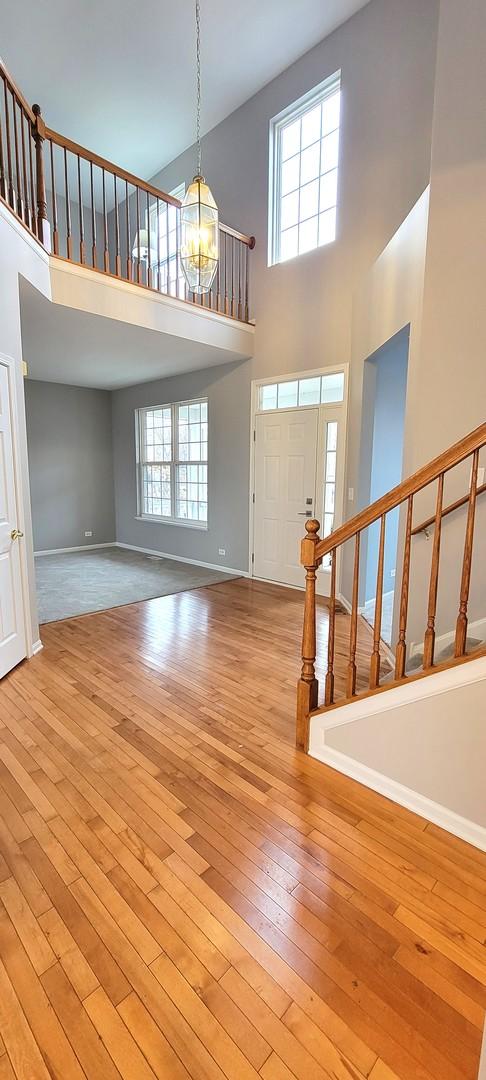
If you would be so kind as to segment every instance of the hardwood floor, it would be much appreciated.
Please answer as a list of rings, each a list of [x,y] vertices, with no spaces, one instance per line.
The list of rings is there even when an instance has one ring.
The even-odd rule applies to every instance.
[[[486,856],[293,749],[295,686],[299,666],[302,596],[294,592],[241,580],[43,627],[44,652],[15,670],[0,687],[0,1080],[120,1080],[222,1080],[325,1080],[476,1080],[486,999]],[[326,609],[319,608],[319,635],[326,638]],[[344,658],[345,616],[341,616],[339,654]],[[359,648],[365,653],[370,639],[363,630]]]

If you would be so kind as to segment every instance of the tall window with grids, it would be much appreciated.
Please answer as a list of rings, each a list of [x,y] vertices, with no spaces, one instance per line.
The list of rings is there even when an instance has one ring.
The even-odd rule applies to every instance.
[[[137,410],[138,450],[138,508],[140,517],[178,524],[188,524],[198,527],[207,527],[208,515],[208,405],[206,399]]]
[[[160,200],[152,205],[150,212],[150,233],[156,254],[156,266],[151,268],[157,270],[158,278],[158,288],[164,293],[186,299],[185,280],[179,256],[180,242],[180,232],[179,209]],[[182,201],[185,195],[185,184],[183,183],[169,193]]]
[[[340,106],[341,101],[340,72],[272,121],[271,151],[272,155],[271,182],[272,233],[270,263],[282,262],[335,240],[338,194],[338,173]]]

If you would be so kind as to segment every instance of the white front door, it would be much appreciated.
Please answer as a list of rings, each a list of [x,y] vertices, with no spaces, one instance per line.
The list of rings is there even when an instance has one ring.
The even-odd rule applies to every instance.
[[[0,359],[0,679],[26,656],[26,644],[22,597],[22,586],[19,543],[21,538],[14,538],[18,526],[17,503],[14,473],[10,383],[9,382],[9,369]]]
[[[255,460],[254,553],[253,572],[256,577],[301,587],[304,583],[304,572],[299,561],[300,541],[304,535],[306,517],[314,517],[316,512],[317,464],[319,417],[319,408],[301,408],[257,414],[255,429]]]

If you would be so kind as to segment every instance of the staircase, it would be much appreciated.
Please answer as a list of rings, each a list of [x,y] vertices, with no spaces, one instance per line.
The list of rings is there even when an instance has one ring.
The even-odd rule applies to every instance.
[[[301,675],[297,691],[296,746],[307,753],[312,719],[331,710],[342,709],[359,699],[385,693],[398,686],[418,680],[486,654],[485,641],[472,634],[468,636],[468,614],[478,500],[486,489],[485,484],[478,484],[480,453],[486,444],[486,422],[324,539],[319,538],[319,521],[306,521],[306,536],[301,545],[301,560],[306,576]],[[458,595],[457,615],[449,636],[453,644],[436,649],[436,623],[442,534],[445,520],[465,513],[462,551],[457,553],[457,580],[452,581],[449,573],[443,584]],[[376,522],[380,523],[372,649],[363,686],[363,671],[357,668],[360,568],[360,552],[367,529]],[[399,594],[399,612],[396,644],[390,655],[381,639],[384,562],[387,515],[401,507],[401,541],[402,561]],[[414,590],[412,555],[413,538],[433,528],[428,588],[426,624],[422,643],[410,658],[407,640],[409,602]],[[336,613],[339,601],[335,584],[344,546],[349,543],[353,548],[352,594],[349,621],[349,647],[344,695],[336,698],[334,680],[336,637]],[[331,579],[326,672],[323,699],[320,703],[318,681],[316,677],[316,578],[319,566],[326,556],[331,556]],[[421,492],[435,494],[435,513],[418,524],[414,524],[414,501]],[[469,468],[468,492],[444,506],[444,479],[456,470],[455,481],[465,486]],[[482,596],[474,596],[476,605],[480,605],[482,617],[486,616],[486,590],[482,587]],[[393,659],[392,674],[382,671],[384,652]]]

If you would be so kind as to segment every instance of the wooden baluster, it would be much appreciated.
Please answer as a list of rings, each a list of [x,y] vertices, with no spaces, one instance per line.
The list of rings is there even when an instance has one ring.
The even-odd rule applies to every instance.
[[[216,290],[215,288],[216,296],[215,295],[216,302],[216,309],[219,313],[221,310],[221,231],[219,234],[219,255],[217,267],[216,280]]]
[[[96,214],[94,191],[93,162],[90,160],[90,187],[91,209],[91,246],[92,264],[93,268],[97,269],[97,237]]]
[[[435,635],[435,623],[437,602],[441,533],[443,496],[444,480],[444,474],[440,474],[438,481],[438,487],[434,528],[434,533],[428,603],[428,618],[424,641],[423,668],[428,669],[434,664]]]
[[[25,133],[24,114],[22,109],[20,109],[20,123],[21,139],[22,161],[23,198],[24,204],[24,221],[29,228],[31,227],[30,222],[31,221],[28,189],[27,172],[26,147],[25,140]]]
[[[30,192],[31,220],[31,228],[33,233],[37,236],[36,198],[35,192],[33,158],[32,148],[33,142],[32,131],[30,126],[28,123],[28,137],[29,159],[29,170]]]
[[[244,319],[247,324],[249,320],[249,253],[251,249],[249,246],[245,245],[245,295],[244,312],[245,312]]]
[[[185,284],[183,284],[183,296],[180,297],[180,290],[179,281],[181,274],[180,252],[181,246],[181,213],[179,208],[175,208],[176,222],[176,296],[178,297],[184,299],[186,294]]]
[[[116,276],[121,277],[121,264],[120,241],[119,218],[119,212],[117,196],[117,177],[115,173],[113,174],[114,186],[114,215],[115,237],[115,270]]]
[[[130,220],[129,195],[128,180],[125,183],[125,220],[126,242],[127,259],[126,263],[127,275],[127,279],[130,283],[132,280],[132,256],[130,232]]]
[[[336,595],[336,572],[337,552],[335,548],[330,552],[331,560],[331,582],[329,604],[328,647],[328,662],[325,683],[325,706],[333,704],[334,700],[334,659],[335,637]]]
[[[72,242],[71,219],[70,198],[69,187],[67,149],[64,147],[64,176],[65,198],[66,228],[66,237],[67,259],[72,261]]]
[[[24,216],[24,206],[22,190],[20,164],[19,145],[17,117],[18,113],[18,106],[14,95],[12,92],[12,110],[14,134],[15,167],[16,175],[16,212],[22,220]]]
[[[228,234],[224,233],[224,300],[224,312],[227,316],[229,313],[228,281],[228,266],[227,243],[227,235]]]
[[[84,265],[86,260],[85,254],[84,231],[84,215],[83,200],[81,176],[81,160],[78,153],[77,158],[78,195],[78,207],[79,229],[79,260],[81,265]]]
[[[350,630],[349,659],[347,674],[346,692],[347,698],[355,696],[356,690],[356,677],[357,673],[356,664],[357,630],[359,587],[360,536],[359,531],[355,538],[355,550],[353,580],[352,604]]]
[[[386,516],[384,513],[381,518],[377,573],[375,608],[373,634],[373,650],[370,663],[370,671],[369,688],[374,689],[379,686],[381,654],[380,652],[381,640],[382,607],[383,597],[384,556],[385,542]]]
[[[399,621],[399,638],[395,653],[395,679],[402,679],[405,675],[406,653],[406,633],[408,610],[408,603],[410,568],[411,542],[413,503],[413,494],[408,497],[402,576]]]
[[[110,258],[108,236],[108,225],[106,203],[106,181],[105,170],[103,167],[102,172],[102,198],[103,220],[104,246],[103,266],[105,273],[110,273]]]
[[[238,318],[241,322],[243,316],[242,295],[242,266],[243,250],[244,246],[242,242],[238,241],[238,245],[237,249],[238,253]]]
[[[11,208],[15,210],[15,195],[13,183],[12,154],[10,131],[10,114],[8,101],[7,84],[5,80],[4,83],[5,124],[7,159],[8,184],[5,185],[8,192],[7,200]]]
[[[318,520],[310,519],[305,524],[307,536],[301,543],[301,563],[306,571],[305,601],[302,646],[302,667],[297,689],[297,705],[296,744],[298,748],[307,751],[309,732],[309,713],[318,706],[318,682],[315,675],[316,643],[316,610],[315,597],[317,568],[320,564],[320,560],[316,560],[315,549],[319,541],[318,531],[320,526]]]
[[[52,213],[53,231],[52,235],[53,251],[55,255],[59,255],[59,237],[58,222],[57,205],[56,184],[54,158],[54,149],[52,140],[50,140],[50,161],[51,181],[52,203]]]
[[[141,284],[141,255],[140,232],[140,190],[138,186],[136,188],[136,214],[137,236],[137,283]],[[167,242],[168,244],[168,237]]]
[[[234,317],[235,311],[235,240],[232,236],[230,239],[231,255],[231,316]]]
[[[37,216],[37,235],[46,250],[50,251],[50,229],[48,219],[43,156],[43,145],[45,137],[45,125],[41,115],[41,110],[39,104],[33,104],[33,110],[35,121],[33,128],[33,137],[35,142],[36,174]]]
[[[147,268],[147,284],[150,289],[152,286],[152,276],[151,253],[151,237],[150,214],[150,205],[149,194],[147,191],[146,196],[146,209],[147,231],[147,245],[148,249]]]
[[[3,136],[2,123],[1,108],[0,111],[0,195],[3,199],[7,200],[7,181],[5,169],[5,165],[3,145]],[[5,80],[4,82],[4,91],[5,89]]]
[[[455,647],[455,657],[463,656],[466,650],[468,619],[468,603],[472,561],[475,520],[479,458],[479,448],[473,453],[469,498],[461,580],[459,615],[456,624]]]

